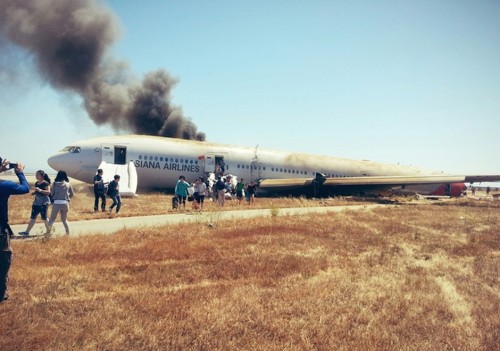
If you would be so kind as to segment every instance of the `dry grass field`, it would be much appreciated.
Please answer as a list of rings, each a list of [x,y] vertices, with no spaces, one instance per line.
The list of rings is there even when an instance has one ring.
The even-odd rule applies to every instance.
[[[459,200],[417,203],[403,201],[401,206],[361,211],[347,211],[329,215],[279,216],[279,207],[319,204],[313,200],[295,199],[257,199],[256,206],[271,206],[270,217],[238,221],[223,221],[213,228],[201,223],[140,230],[124,230],[112,236],[61,237],[48,240],[13,240],[15,255],[11,275],[11,298],[0,306],[0,322],[3,327],[0,350],[381,350],[500,350],[500,201]],[[124,213],[166,213],[170,197],[159,193],[125,200]],[[79,194],[72,202],[70,220],[94,218],[88,196]],[[28,196],[11,197],[11,222],[26,223],[29,212],[18,215],[32,204]]]

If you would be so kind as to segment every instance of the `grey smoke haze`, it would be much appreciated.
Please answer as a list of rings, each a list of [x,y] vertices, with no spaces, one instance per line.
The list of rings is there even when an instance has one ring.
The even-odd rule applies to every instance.
[[[135,133],[190,139],[205,140],[205,134],[198,132],[193,122],[184,116],[181,109],[170,102],[170,92],[176,81],[163,69],[146,74],[142,81],[134,79],[128,64],[110,57],[109,49],[119,35],[119,25],[116,16],[100,2],[95,0],[0,0],[0,36],[16,45],[24,48],[32,54],[41,77],[57,90],[76,92],[83,98],[85,108],[92,120],[98,125],[107,124],[118,130],[129,130]],[[2,57],[9,46],[4,45],[0,47]]]

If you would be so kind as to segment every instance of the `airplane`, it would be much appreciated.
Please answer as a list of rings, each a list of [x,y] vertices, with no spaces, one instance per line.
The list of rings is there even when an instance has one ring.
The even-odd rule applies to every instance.
[[[366,160],[354,160],[342,158],[273,150],[256,147],[245,147],[207,142],[155,136],[139,135],[117,135],[78,141],[65,147],[57,153],[49,157],[48,163],[54,170],[65,170],[70,177],[88,183],[92,183],[96,170],[107,165],[114,167],[108,177],[117,172],[125,173],[128,180],[120,182],[120,188],[127,185],[133,195],[138,189],[174,189],[180,175],[185,175],[187,181],[193,181],[200,177],[206,178],[210,174],[216,172],[218,165],[225,164],[224,174],[231,174],[244,179],[245,183],[256,181],[259,187],[259,193],[304,194],[308,196],[386,194],[403,192],[418,193],[422,195],[431,195],[459,197],[466,191],[466,184],[485,181],[500,181],[500,175],[452,175],[441,172],[423,170],[416,167],[378,163]]]

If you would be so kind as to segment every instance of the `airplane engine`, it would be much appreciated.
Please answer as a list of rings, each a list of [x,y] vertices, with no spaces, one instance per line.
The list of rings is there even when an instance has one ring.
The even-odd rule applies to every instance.
[[[466,185],[463,183],[454,183],[450,184],[443,184],[438,187],[432,194],[432,195],[443,196],[460,197],[466,190]]]

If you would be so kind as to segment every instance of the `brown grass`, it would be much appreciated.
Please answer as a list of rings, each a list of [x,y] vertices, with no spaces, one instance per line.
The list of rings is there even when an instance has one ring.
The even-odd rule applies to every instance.
[[[57,238],[45,243],[40,241],[13,241],[15,253],[11,284],[11,299],[0,307],[0,322],[3,327],[0,350],[367,350],[499,350],[500,316],[500,206],[496,203],[469,201],[468,205],[460,200],[437,206],[431,204],[409,205],[365,211],[347,211],[336,214],[287,217],[278,216],[240,221],[227,221],[213,229],[203,224],[178,225],[146,230],[124,230],[113,236],[90,236],[78,238]]]

